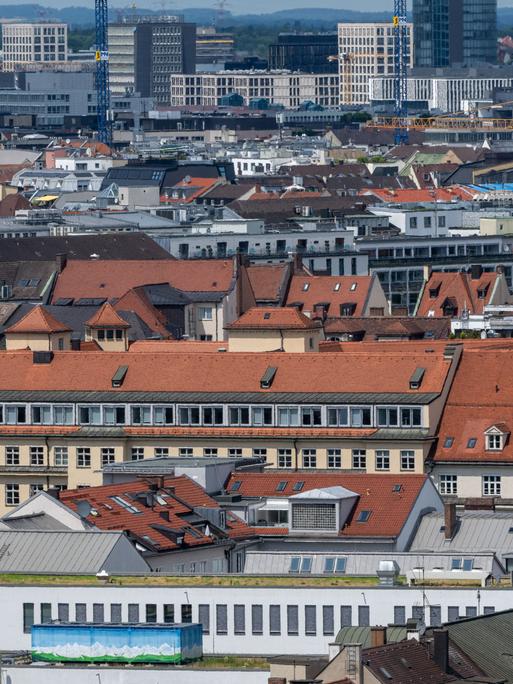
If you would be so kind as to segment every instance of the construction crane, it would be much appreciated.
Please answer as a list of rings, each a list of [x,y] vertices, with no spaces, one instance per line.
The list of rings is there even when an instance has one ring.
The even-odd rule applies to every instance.
[[[409,31],[407,23],[407,0],[394,0],[394,14],[393,18],[394,36],[394,90],[395,112],[397,123],[395,130],[395,140],[396,144],[408,143],[408,130],[404,118],[407,114],[407,74],[409,63]]]
[[[100,141],[110,145],[112,141],[112,124],[110,116],[110,95],[109,72],[108,33],[108,0],[95,0],[96,55],[95,53],[96,67],[96,75],[95,84],[97,99],[97,118],[98,138]]]

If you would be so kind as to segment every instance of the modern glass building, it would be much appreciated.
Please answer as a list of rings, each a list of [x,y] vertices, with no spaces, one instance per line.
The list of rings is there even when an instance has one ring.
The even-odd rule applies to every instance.
[[[444,67],[464,64],[471,65],[496,62],[497,0],[413,0],[414,45],[415,49],[415,65],[423,67]]]

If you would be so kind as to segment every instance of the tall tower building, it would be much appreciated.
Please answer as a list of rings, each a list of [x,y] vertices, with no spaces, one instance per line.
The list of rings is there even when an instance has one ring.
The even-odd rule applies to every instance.
[[[413,13],[415,56],[415,65],[421,67],[444,67],[463,64],[472,65],[483,63],[495,63],[497,58],[497,0],[413,0]]]
[[[395,44],[394,27],[391,23],[338,23],[338,52],[340,91],[340,105],[363,105],[368,104],[370,99],[369,84],[370,79],[377,76],[390,76],[394,74],[394,62]],[[409,65],[413,67],[412,42],[412,23],[408,25],[408,43]]]

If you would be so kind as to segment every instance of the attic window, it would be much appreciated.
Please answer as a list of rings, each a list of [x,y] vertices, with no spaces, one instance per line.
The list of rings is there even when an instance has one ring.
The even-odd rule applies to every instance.
[[[357,518],[357,522],[361,522],[363,523],[368,521],[371,515],[371,511],[369,510],[361,510]]]
[[[402,484],[401,484],[397,483],[399,484],[394,484],[393,487],[392,491],[395,492],[400,492],[404,489],[403,488]]]
[[[269,312],[265,312],[263,317],[265,320],[269,320],[271,317],[271,313]]]
[[[310,284],[311,283],[305,282],[303,285],[302,290],[306,292],[307,291],[309,290]]]
[[[133,514],[139,514],[143,511],[141,511],[120,496],[111,496],[110,498],[121,507],[129,512]]]
[[[471,449],[475,448],[477,442],[477,438],[472,437],[471,439],[470,437],[467,443],[467,448]]]
[[[260,385],[262,389],[269,389],[272,384],[277,371],[276,367],[268,367],[265,372],[260,381]]]
[[[303,481],[299,481],[295,483],[293,487],[293,491],[300,491],[303,489],[305,482]]]
[[[236,481],[232,484],[230,492],[231,491],[238,491],[240,488],[242,483],[240,482],[242,481]]]
[[[337,284],[336,282],[333,289],[336,293],[337,292],[339,291],[341,287],[341,283],[337,282]]]
[[[357,283],[355,282],[353,282],[350,287],[350,291],[355,291],[357,288]]]
[[[490,434],[486,436],[486,445],[487,450],[497,451],[502,449],[502,441],[503,437],[502,434]]]
[[[112,387],[115,388],[121,387],[125,378],[126,374],[128,370],[128,366],[120,366],[112,378]]]
[[[420,388],[425,372],[424,368],[419,367],[415,369],[415,370],[410,379],[409,385],[411,389],[415,390]]]
[[[386,679],[391,680],[392,680],[392,676],[388,670],[384,667],[380,667],[379,669],[382,674]]]
[[[356,310],[356,303],[348,302],[340,305],[340,316],[346,317],[353,316]]]
[[[284,491],[288,483],[288,481],[280,481],[276,487],[276,491],[280,492]]]
[[[444,448],[451,448],[453,445],[454,441],[454,437],[450,436],[447,436],[445,439],[444,444]]]

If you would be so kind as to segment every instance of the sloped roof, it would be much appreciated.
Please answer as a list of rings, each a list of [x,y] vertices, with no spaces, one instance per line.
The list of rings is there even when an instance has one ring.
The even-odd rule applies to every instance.
[[[423,189],[396,189],[392,190],[375,188],[361,191],[362,196],[372,195],[384,202],[389,203],[412,203],[417,204],[435,202],[433,201],[446,202],[450,202],[456,200],[472,200],[474,192],[461,186],[453,186],[445,188]]]
[[[326,304],[327,316],[340,317],[340,305],[350,303],[355,305],[354,316],[362,316],[373,281],[373,276],[324,276],[294,275],[291,279],[286,301],[286,305],[298,304],[302,305],[302,311],[313,313],[317,304]]]
[[[289,264],[281,264],[279,265],[251,265],[247,267],[247,272],[254,294],[257,303],[266,303],[273,302],[277,304],[282,304],[281,298],[287,276],[289,272]]]
[[[450,319],[442,317],[387,317],[377,316],[357,317],[349,317],[327,318],[324,323],[324,328],[326,336],[341,334],[362,333],[366,341],[371,341],[379,338],[399,336],[413,338],[448,339],[450,331]]]
[[[358,497],[358,494],[343,487],[338,485],[339,486],[333,486],[311,489],[294,495],[290,498],[297,499],[330,499],[339,500],[345,498],[351,498]]]
[[[24,196],[18,193],[13,193],[6,196],[0,203],[0,217],[14,217],[16,211],[24,209],[29,209],[31,206]]]
[[[496,282],[499,276],[497,272],[483,272],[479,278],[472,278],[471,274],[460,272],[449,273],[433,272],[425,286],[417,310],[418,316],[443,316],[444,303],[448,300],[453,300],[452,304],[457,306],[459,315],[465,307],[471,314],[482,314],[484,306],[489,303]],[[485,293],[483,297],[479,297],[480,290]],[[431,297],[431,292],[437,294]]]
[[[397,684],[442,684],[459,679],[451,675],[444,673],[430,656],[426,648],[415,639],[409,640],[377,647],[365,649],[362,654],[362,659],[366,668],[370,670],[377,680],[386,684],[392,683]]]
[[[171,333],[166,329],[166,318],[151,302],[144,288],[135,288],[128,291],[112,305],[117,312],[132,311],[155,333],[165,339],[170,337]]]
[[[105,302],[91,318],[86,323],[89,327],[94,328],[113,327],[126,329],[130,327],[123,318],[122,319],[109,302]]]
[[[232,323],[226,326],[225,329],[232,330],[264,329],[271,330],[302,330],[317,329],[321,327],[321,323],[310,319],[294,307],[255,307],[248,310]]]
[[[376,475],[349,473],[312,473],[305,470],[256,473],[249,473],[238,471],[231,473],[225,488],[229,492],[234,481],[241,482],[236,491],[243,497],[253,498],[268,497],[291,497],[298,493],[293,487],[303,481],[303,492],[330,487],[342,487],[360,496],[348,522],[339,533],[341,537],[393,537],[398,535],[403,527],[421,490],[428,478],[424,475]],[[357,522],[359,513],[364,510],[371,512],[366,522]],[[394,485],[401,485],[400,491],[394,491]],[[278,489],[280,483],[285,483]]]
[[[95,574],[104,568],[115,548],[120,543],[130,547],[131,545],[121,532],[69,531],[10,531],[0,530],[0,548],[5,549],[5,553],[0,554],[0,572],[46,573],[79,574]],[[129,571],[144,571],[148,566],[133,547],[133,558],[129,563],[126,551],[123,555],[124,567],[120,565],[114,570],[118,572]]]
[[[236,536],[255,536],[254,532],[235,516],[227,517],[227,528],[225,533],[207,532],[204,525],[200,526],[192,522],[193,509],[203,507],[219,509],[219,504],[207,494],[203,488],[185,475],[165,478],[154,492],[150,492],[148,481],[136,481],[118,484],[61,492],[59,500],[76,512],[81,501],[87,502],[96,513],[87,516],[87,520],[99,529],[106,530],[123,530],[149,548],[156,551],[167,551],[182,548],[173,538],[173,533],[183,534],[185,545],[191,547],[214,544],[218,540],[231,537],[232,533]],[[155,494],[149,506],[146,496]],[[169,521],[162,516],[164,512],[169,515]],[[120,501],[124,501],[126,505],[121,505]]]
[[[36,306],[29,311],[25,316],[16,323],[3,332],[10,334],[35,333],[42,333],[49,334],[61,332],[71,332],[70,328],[59,321],[42,306]]]

